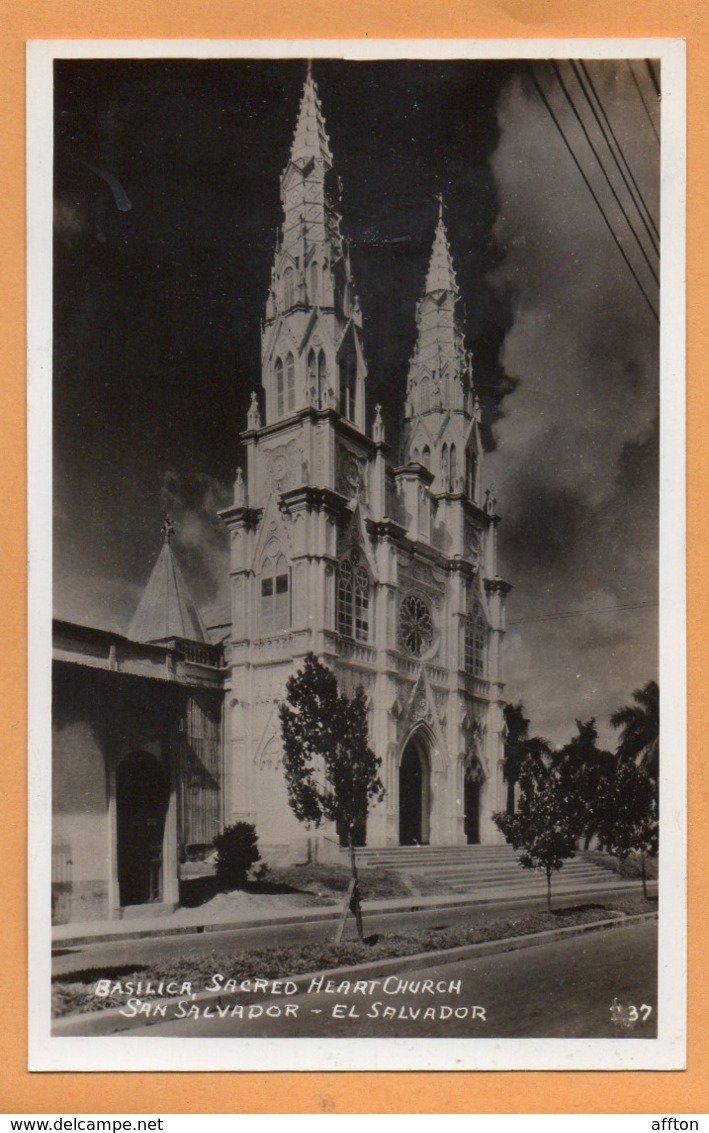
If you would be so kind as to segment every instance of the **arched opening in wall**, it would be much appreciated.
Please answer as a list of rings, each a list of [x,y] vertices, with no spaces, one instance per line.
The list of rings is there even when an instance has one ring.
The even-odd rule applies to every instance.
[[[431,459],[431,455],[429,446],[425,445],[422,452],[421,462],[426,469],[430,472]]]
[[[318,379],[318,402],[319,408],[327,408],[327,375],[326,360],[324,351],[320,349],[318,355],[317,363]]]
[[[347,339],[342,347],[339,360],[340,390],[340,413],[351,421],[355,421],[356,406],[357,359],[351,339]]]
[[[163,841],[169,794],[168,778],[165,769],[156,757],[146,752],[134,752],[124,757],[118,765],[116,775],[117,865],[120,905],[125,906],[156,902],[162,899],[163,877]]]
[[[475,453],[469,453],[467,460],[467,493],[470,499],[475,499],[476,489],[476,474],[477,458]]]
[[[274,366],[275,374],[276,404],[276,417],[282,417],[284,413],[284,372],[282,358],[277,358]]]
[[[295,274],[292,267],[287,267],[283,276],[283,306],[286,311],[295,305]]]
[[[430,409],[430,383],[428,378],[423,378],[420,383],[419,390],[419,413],[427,413]]]
[[[286,380],[287,412],[293,412],[295,405],[295,366],[293,354],[289,352],[286,362]]]
[[[310,301],[312,305],[316,305],[319,301],[319,271],[317,262],[313,261],[310,266]]]
[[[431,785],[431,767],[428,746],[423,736],[419,733],[409,740],[403,753],[399,771],[399,840],[401,845],[425,845],[429,843],[430,833]]]
[[[464,831],[467,844],[480,844],[480,812],[481,792],[484,776],[478,757],[473,757],[466,762],[464,769]]]
[[[451,444],[449,457],[450,461],[450,491],[455,492],[457,489],[456,480],[457,482],[457,456],[455,444]]]

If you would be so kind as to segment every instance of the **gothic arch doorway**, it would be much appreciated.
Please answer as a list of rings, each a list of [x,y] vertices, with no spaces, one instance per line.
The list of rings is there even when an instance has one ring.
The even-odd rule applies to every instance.
[[[117,864],[120,905],[125,906],[160,901],[162,897],[162,863],[163,840],[169,793],[167,775],[162,765],[156,757],[146,752],[134,752],[122,759],[117,768],[116,777]]]
[[[431,780],[430,757],[425,739],[420,734],[411,738],[404,749],[399,770],[399,840],[401,845],[428,845],[430,836]]]
[[[474,757],[463,767],[464,783],[464,831],[467,844],[480,844],[480,812],[481,790],[484,779],[484,774],[478,759]]]

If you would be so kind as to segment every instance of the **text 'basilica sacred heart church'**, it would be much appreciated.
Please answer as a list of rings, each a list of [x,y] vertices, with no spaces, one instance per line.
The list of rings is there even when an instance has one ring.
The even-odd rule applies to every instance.
[[[208,843],[223,826],[239,820],[255,823],[264,859],[303,861],[308,838],[321,857],[338,855],[335,830],[308,833],[290,811],[282,768],[278,708],[288,680],[310,651],[335,671],[341,691],[351,695],[361,684],[368,699],[371,747],[380,758],[385,796],[370,809],[365,833],[367,847],[449,846],[500,841],[490,814],[503,808],[501,651],[508,584],[497,577],[495,503],[483,486],[479,407],[459,313],[459,295],[441,203],[423,293],[414,313],[418,338],[409,367],[399,459],[387,444],[379,407],[369,407],[361,314],[341,227],[332,153],[314,80],[308,72],[291,150],[281,182],[283,215],[263,321],[260,393],[252,395],[232,506],[220,513],[230,537],[231,623],[227,630],[205,627],[178,567],[167,528],[164,545],[127,636],[57,622],[55,629],[55,882],[61,920],[118,915],[130,904],[174,905],[181,864],[193,847]],[[104,773],[93,807],[77,812],[71,783]],[[98,702],[106,729],[86,724]],[[109,844],[105,872],[95,849]]]

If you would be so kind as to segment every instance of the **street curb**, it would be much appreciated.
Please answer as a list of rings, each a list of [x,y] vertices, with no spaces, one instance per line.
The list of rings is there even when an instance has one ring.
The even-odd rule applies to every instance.
[[[337,920],[342,915],[342,902],[327,907],[307,906],[302,912],[254,919],[196,923],[192,925],[167,925],[163,928],[93,934],[80,934],[74,937],[55,936],[52,940],[52,949],[59,949],[126,941],[190,935],[204,935],[217,932],[232,932],[271,927],[275,928],[312,923],[326,923]],[[441,897],[417,897],[403,898],[399,901],[362,901],[363,914],[380,916],[422,912],[426,910],[445,910],[506,905],[545,900],[545,894],[501,898],[471,897],[467,899],[461,895]],[[593,897],[599,895],[618,895],[639,891],[636,883],[615,886],[601,885],[591,889],[556,890],[558,897]]]
[[[293,995],[301,994],[313,979],[335,977],[341,980],[371,979],[395,971],[405,963],[407,972],[428,967],[434,963],[444,964],[475,957],[480,957],[519,950],[553,942],[571,937],[613,928],[621,928],[657,919],[657,912],[649,912],[550,930],[492,941],[481,942],[438,951],[388,958],[356,965],[280,977],[284,983],[287,979],[298,986]],[[108,1035],[164,1023],[167,1018],[159,1015],[125,1017],[119,1007],[67,1016],[52,1021],[52,1037],[60,1037]],[[190,1004],[210,1004],[219,1002],[220,1006],[261,1002],[264,997],[241,991],[230,993],[204,991],[190,998]],[[185,997],[149,1001],[170,1006],[185,1001]]]

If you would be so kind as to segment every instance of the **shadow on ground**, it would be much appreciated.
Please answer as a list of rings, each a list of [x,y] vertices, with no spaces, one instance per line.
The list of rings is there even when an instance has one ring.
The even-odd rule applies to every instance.
[[[215,877],[211,876],[184,879],[180,881],[179,894],[179,902],[182,907],[193,908],[201,906],[210,901],[223,892],[234,891],[222,887]],[[265,895],[275,895],[305,893],[310,891],[281,882],[263,880],[248,882],[242,891],[246,893]]]
[[[112,980],[119,980],[124,976],[131,975],[148,970],[147,965],[133,964],[127,965],[108,967],[100,965],[83,969],[77,969],[70,972],[52,976],[52,983],[65,983],[69,982],[90,983],[98,978]]]

